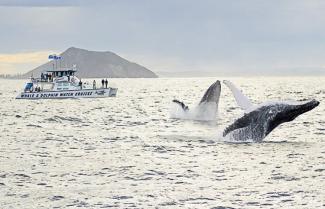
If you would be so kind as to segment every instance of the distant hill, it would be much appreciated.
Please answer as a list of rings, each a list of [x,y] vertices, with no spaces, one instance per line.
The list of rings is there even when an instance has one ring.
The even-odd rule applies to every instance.
[[[75,63],[77,67],[77,75],[82,78],[104,78],[108,77],[113,78],[154,78],[158,77],[155,73],[140,65],[129,61],[113,53],[108,51],[104,52],[90,51],[83,49],[72,47],[64,51],[60,56],[62,57],[61,61],[57,59],[57,67],[59,68],[61,64],[62,68],[68,67],[72,67]],[[55,65],[55,61],[50,61],[20,76],[22,78],[29,78],[31,75],[38,76],[43,72],[47,70],[52,70]]]

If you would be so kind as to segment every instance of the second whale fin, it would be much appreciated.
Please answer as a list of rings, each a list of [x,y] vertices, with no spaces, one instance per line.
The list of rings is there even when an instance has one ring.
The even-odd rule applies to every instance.
[[[242,109],[246,112],[247,112],[254,107],[253,103],[237,88],[234,84],[229,81],[225,80],[222,82],[231,90],[234,97],[237,103],[240,107]]]
[[[182,102],[178,100],[175,99],[171,102],[173,102],[181,106],[181,107],[184,111],[188,111],[189,109],[187,105],[186,105]]]

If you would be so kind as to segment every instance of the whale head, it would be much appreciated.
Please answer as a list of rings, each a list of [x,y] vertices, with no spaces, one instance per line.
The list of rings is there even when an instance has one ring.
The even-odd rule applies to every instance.
[[[269,120],[267,120],[267,127],[266,134],[270,133],[271,131],[279,125],[283,123],[292,121],[293,120],[300,115],[309,111],[313,109],[319,105],[319,101],[315,100],[315,99],[307,102],[291,103],[293,104],[287,103],[281,103],[277,105],[272,106],[269,108],[267,116],[269,117]]]
[[[319,102],[315,100],[312,100],[307,102],[279,102],[264,104],[252,111],[246,114],[242,117],[238,119],[224,130],[223,135],[224,136],[230,135],[233,140],[238,141],[248,141],[246,140],[260,141],[264,139],[269,133],[282,123],[289,122],[293,120],[300,115],[311,110],[319,105]]]
[[[220,96],[221,89],[221,85],[219,80],[218,80],[212,84],[206,91],[200,101],[200,104],[205,103],[211,102],[216,103],[218,104]]]

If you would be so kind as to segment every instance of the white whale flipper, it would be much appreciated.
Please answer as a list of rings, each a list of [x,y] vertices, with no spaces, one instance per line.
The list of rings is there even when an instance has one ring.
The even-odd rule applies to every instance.
[[[233,83],[229,82],[231,81],[224,80],[223,82],[232,92],[233,96],[234,96],[236,101],[240,108],[244,110],[245,112],[249,112],[250,110],[254,109],[254,105],[252,103]]]

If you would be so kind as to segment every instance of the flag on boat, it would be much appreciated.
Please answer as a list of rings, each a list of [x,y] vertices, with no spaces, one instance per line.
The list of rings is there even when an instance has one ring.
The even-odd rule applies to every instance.
[[[49,59],[53,60],[57,60],[61,59],[61,56],[57,56],[56,54],[51,54],[53,55],[49,55],[48,58]]]

